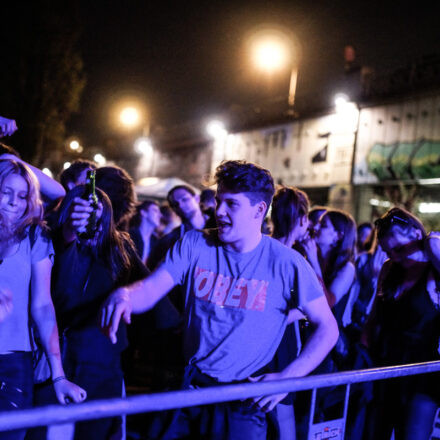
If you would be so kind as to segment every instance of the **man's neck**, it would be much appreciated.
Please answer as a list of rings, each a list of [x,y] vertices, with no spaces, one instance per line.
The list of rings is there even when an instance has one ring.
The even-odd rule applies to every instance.
[[[230,250],[237,253],[245,253],[253,251],[259,244],[262,238],[262,232],[257,232],[259,233],[236,241],[232,243],[224,243],[223,245],[225,249]]]
[[[145,222],[141,222],[139,229],[140,229],[141,235],[145,238],[149,238],[153,234],[154,230],[153,226],[150,224]]]
[[[183,221],[184,223],[194,229],[203,229],[205,226],[205,220],[201,211],[196,211],[193,216],[189,219]]]

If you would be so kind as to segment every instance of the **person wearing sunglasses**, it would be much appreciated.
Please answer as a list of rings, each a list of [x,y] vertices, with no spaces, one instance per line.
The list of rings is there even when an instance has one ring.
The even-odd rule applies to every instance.
[[[439,350],[440,324],[440,242],[438,232],[431,232],[428,236],[421,221],[406,210],[399,208],[392,208],[375,222],[379,244],[389,257],[384,264],[380,273],[375,304],[367,326],[367,342],[377,366],[386,366],[424,362],[440,359]],[[403,439],[422,440],[430,438],[435,414],[440,402],[440,382],[437,375],[419,375],[375,383],[375,394],[373,405],[377,413],[372,424],[372,439],[389,439],[394,428],[396,440]]]

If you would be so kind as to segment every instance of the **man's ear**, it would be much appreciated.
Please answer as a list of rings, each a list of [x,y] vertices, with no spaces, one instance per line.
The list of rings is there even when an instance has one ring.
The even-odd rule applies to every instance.
[[[266,202],[262,201],[261,200],[258,204],[255,218],[260,218],[265,216],[267,210],[267,206]]]

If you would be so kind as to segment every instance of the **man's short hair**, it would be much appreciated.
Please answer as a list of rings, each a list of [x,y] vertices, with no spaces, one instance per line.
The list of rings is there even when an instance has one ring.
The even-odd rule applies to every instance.
[[[141,224],[142,215],[141,211],[145,210],[146,211],[152,205],[156,205],[159,209],[160,207],[159,203],[155,200],[150,199],[146,199],[136,204],[135,208],[135,212],[133,216],[131,217],[130,222],[130,226],[133,227],[137,227]]]
[[[60,182],[63,187],[68,191],[69,190],[68,183],[72,182],[73,183],[77,182],[78,179],[82,172],[87,169],[92,169],[92,170],[96,169],[95,163],[89,160],[85,159],[75,159],[68,168],[62,171],[59,177]]]
[[[215,191],[211,189],[205,189],[201,191],[200,196],[200,203],[205,203],[214,202],[215,204]]]
[[[175,186],[168,192],[167,197],[167,201],[168,203],[172,208],[173,204],[172,196],[176,190],[184,190],[191,194],[193,196],[197,195],[196,194],[195,190],[189,186],[182,184],[184,185],[179,185]]]
[[[243,160],[231,160],[229,161],[224,161],[216,168],[216,172],[214,177],[218,187],[222,187],[233,193],[246,193],[252,205],[264,200],[269,208],[275,191],[273,179],[269,171],[253,163],[247,162]]]

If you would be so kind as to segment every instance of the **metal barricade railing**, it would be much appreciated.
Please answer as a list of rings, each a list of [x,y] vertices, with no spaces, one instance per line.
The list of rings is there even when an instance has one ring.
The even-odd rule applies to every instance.
[[[69,406],[54,405],[24,410],[11,411],[0,413],[0,431],[22,428],[59,424],[83,420],[87,420],[126,414],[133,414],[159,411],[238,400],[263,395],[267,395],[306,390],[371,381],[421,374],[433,373],[440,371],[440,361],[433,361],[424,363],[344,372],[275,381],[236,384],[197,389],[150,394],[103,400],[92,401]]]

